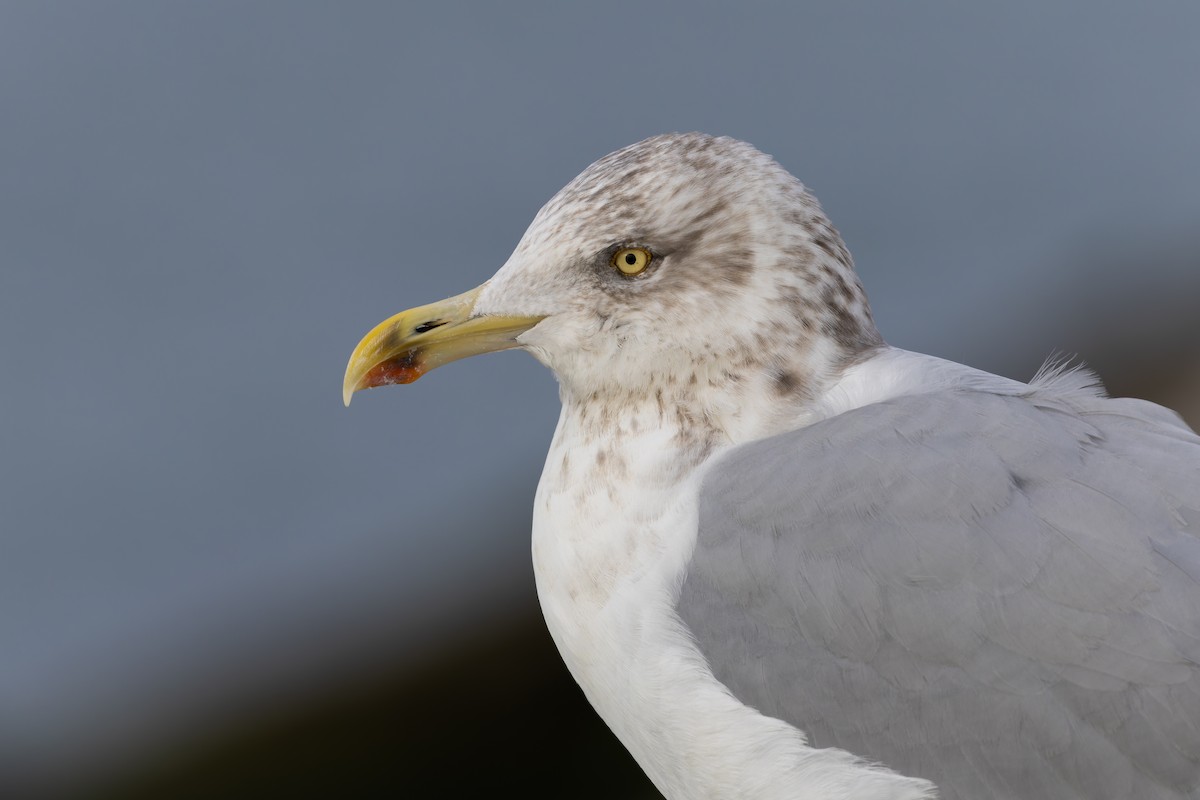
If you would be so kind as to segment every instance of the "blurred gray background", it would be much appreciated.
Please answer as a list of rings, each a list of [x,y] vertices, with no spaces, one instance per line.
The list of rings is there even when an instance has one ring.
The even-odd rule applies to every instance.
[[[358,337],[389,314],[477,286],[502,264],[540,204],[596,157],[654,133],[695,129],[747,139],[774,156],[816,191],[853,253],[889,342],[1027,380],[1050,352],[1079,353],[1116,393],[1152,397],[1200,423],[1200,5],[1179,3],[599,3],[52,2],[0,2],[0,795],[18,797],[309,796],[514,788],[529,796],[654,796],[571,683],[540,626],[528,557],[529,505],[558,410],[554,379],[525,354],[507,353],[452,366],[411,386],[361,394],[349,412],[339,402],[343,367]]]

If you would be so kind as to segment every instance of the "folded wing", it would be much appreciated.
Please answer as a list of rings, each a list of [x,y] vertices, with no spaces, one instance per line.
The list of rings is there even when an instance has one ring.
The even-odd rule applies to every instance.
[[[903,397],[857,409],[784,435],[737,448],[713,467],[702,489],[698,541],[677,608],[715,674],[740,701],[805,730],[813,747],[837,747],[938,784],[945,798],[1200,798],[1200,440],[1174,414],[1149,403],[1047,391],[1010,396],[959,390]]]

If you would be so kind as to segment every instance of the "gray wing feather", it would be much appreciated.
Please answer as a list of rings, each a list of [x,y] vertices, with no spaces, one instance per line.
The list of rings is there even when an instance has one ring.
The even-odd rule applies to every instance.
[[[944,798],[1200,798],[1200,439],[1170,412],[1143,401],[1057,396],[1049,391],[1010,396],[959,390],[902,398],[864,407],[787,434],[738,448],[713,467],[702,488],[699,536],[677,609],[718,677],[740,701],[804,729],[814,747],[836,746],[938,784]]]

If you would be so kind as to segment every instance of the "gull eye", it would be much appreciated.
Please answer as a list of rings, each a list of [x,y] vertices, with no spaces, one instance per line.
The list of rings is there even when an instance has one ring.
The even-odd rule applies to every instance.
[[[611,259],[611,265],[626,276],[634,276],[644,271],[650,264],[654,256],[648,249],[637,247],[629,247],[616,250]]]

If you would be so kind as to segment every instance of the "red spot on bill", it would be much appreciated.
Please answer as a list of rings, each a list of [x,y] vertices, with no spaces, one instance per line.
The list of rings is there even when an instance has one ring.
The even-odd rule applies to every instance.
[[[412,350],[398,357],[381,362],[369,370],[360,383],[359,389],[372,388],[385,385],[398,384],[407,384],[416,380],[424,374],[426,370],[420,358],[420,350]]]

